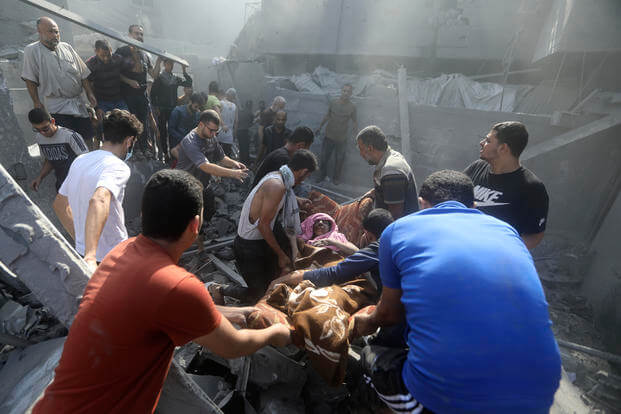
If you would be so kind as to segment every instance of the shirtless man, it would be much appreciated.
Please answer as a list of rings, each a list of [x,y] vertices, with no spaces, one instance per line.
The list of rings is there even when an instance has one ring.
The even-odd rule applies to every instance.
[[[266,290],[272,279],[292,270],[292,260],[286,252],[289,248],[288,238],[301,233],[298,202],[293,191],[293,187],[303,182],[318,167],[315,154],[302,148],[295,153],[287,165],[283,165],[279,170],[267,174],[253,189],[245,201],[241,213],[237,234],[233,245],[238,270],[247,283],[249,287],[231,286],[214,286],[210,290],[215,300],[224,295],[250,301],[258,299]],[[276,223],[280,211],[281,222]]]

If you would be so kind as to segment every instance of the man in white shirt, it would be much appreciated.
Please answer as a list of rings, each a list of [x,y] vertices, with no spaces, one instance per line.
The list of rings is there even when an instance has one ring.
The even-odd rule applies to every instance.
[[[94,133],[86,106],[82,99],[82,92],[85,92],[90,104],[93,108],[97,108],[97,102],[87,78],[91,72],[71,45],[60,41],[60,34],[57,24],[48,17],[42,17],[36,21],[40,40],[29,45],[24,48],[24,63],[21,76],[25,83],[35,108],[45,108],[52,116],[58,125],[64,126],[79,133],[86,142],[90,142]],[[42,104],[40,96],[45,100]]]
[[[128,159],[137,136],[142,132],[143,126],[134,115],[124,110],[115,109],[107,114],[103,122],[103,143],[101,149],[80,156],[74,160],[67,176],[61,187],[53,205],[55,211],[63,226],[75,241],[75,249],[83,256],[85,261],[94,269],[112,248],[128,237],[124,221],[124,214],[122,204],[125,187],[130,176],[130,170],[123,160]]]

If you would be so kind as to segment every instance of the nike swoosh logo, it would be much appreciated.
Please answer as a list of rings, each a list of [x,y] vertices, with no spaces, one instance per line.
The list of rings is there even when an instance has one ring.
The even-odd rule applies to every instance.
[[[489,207],[496,206],[507,205],[511,203],[497,203],[492,201],[488,202],[482,202],[476,201],[476,207]]]

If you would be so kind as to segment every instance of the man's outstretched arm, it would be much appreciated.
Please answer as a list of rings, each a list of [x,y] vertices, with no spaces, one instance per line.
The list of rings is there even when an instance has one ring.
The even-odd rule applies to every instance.
[[[62,225],[72,238],[75,241],[75,234],[72,213],[67,197],[58,193],[53,203],[53,208]]]
[[[228,359],[252,354],[261,348],[267,345],[272,345],[278,347],[282,347],[291,343],[290,331],[284,324],[276,324],[264,329],[254,330],[246,329],[236,330],[226,318],[222,318],[218,327],[213,330],[210,334],[194,339],[194,342],[207,348],[215,354]]]

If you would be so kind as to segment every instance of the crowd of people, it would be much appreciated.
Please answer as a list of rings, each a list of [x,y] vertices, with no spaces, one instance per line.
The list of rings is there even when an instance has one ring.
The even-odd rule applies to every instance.
[[[307,126],[287,129],[286,99],[277,96],[270,106],[253,114],[251,101],[238,111],[236,90],[230,88],[223,95],[214,81],[206,94],[192,92],[192,80],[183,67],[183,78],[173,74],[174,62],[158,58],[153,66],[149,55],[132,46],[122,46],[114,54],[105,39],[95,42],[95,55],[84,63],[70,45],[59,41],[58,25],[45,16],[37,21],[40,40],[25,48],[23,77],[34,103],[28,116],[45,159],[41,172],[31,185],[36,191],[46,175],[55,170],[57,194],[53,208],[79,254],[94,271],[68,335],[56,375],[33,412],[154,412],[176,346],[192,341],[227,359],[249,354],[266,345],[284,346],[291,342],[290,330],[280,323],[258,330],[238,329],[259,298],[280,284],[296,285],[305,280],[319,287],[344,283],[368,272],[381,292],[376,306],[351,318],[352,338],[366,337],[361,361],[368,385],[394,412],[548,412],[560,380],[560,355],[550,327],[547,305],[529,250],[541,242],[547,224],[548,198],[544,184],[518,160],[528,141],[527,127],[518,122],[495,123],[480,144],[480,158],[462,171],[442,170],[428,176],[418,191],[414,173],[406,158],[388,145],[387,137],[377,125],[359,129],[351,85],[345,85],[315,132]],[[182,253],[194,243],[215,212],[214,176],[243,181],[249,178],[251,124],[258,122],[254,183],[243,204],[233,245],[236,267],[248,286],[212,284],[207,287],[178,264]],[[295,189],[317,170],[320,182],[340,183],[349,131],[353,130],[360,157],[375,167],[367,196],[374,200],[374,207],[361,221],[367,245],[357,246],[340,232],[334,217],[321,212],[301,220],[300,211],[309,211],[311,200],[297,196]],[[175,168],[157,171],[145,185],[141,211],[142,234],[128,239],[122,204],[131,171],[127,163],[135,148],[148,153],[150,132],[156,139],[156,153]],[[331,249],[344,259],[334,266],[309,270],[293,269],[301,245]],[[325,124],[320,160],[308,149]],[[131,25],[128,34],[140,42],[144,35],[142,26]],[[248,306],[223,306],[227,295]],[[334,155],[333,178],[329,179],[327,166]]]

